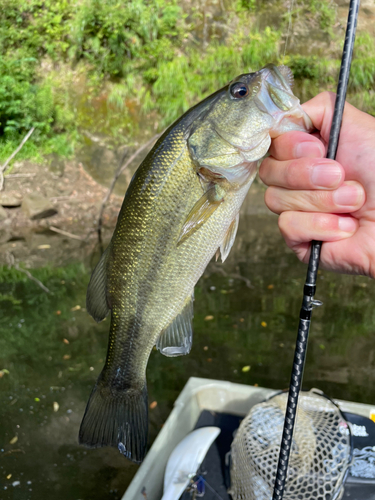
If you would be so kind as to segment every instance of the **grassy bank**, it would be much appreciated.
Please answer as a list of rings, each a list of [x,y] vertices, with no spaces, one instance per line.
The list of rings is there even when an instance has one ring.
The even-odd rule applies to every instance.
[[[34,125],[37,129],[18,157],[40,159],[51,153],[69,157],[82,139],[80,132],[84,130],[107,135],[122,143],[127,143],[145,128],[161,130],[192,105],[230,80],[235,75],[248,70],[256,70],[271,61],[290,65],[295,75],[297,93],[304,101],[323,89],[335,89],[343,32],[336,29],[336,4],[328,0],[305,1],[289,12],[288,4],[279,0],[265,2],[246,0],[216,4],[207,0],[205,4],[172,0],[133,0],[129,1],[103,0],[84,0],[80,3],[69,0],[5,0],[0,17],[0,162],[10,154],[28,130]],[[375,70],[374,39],[367,33],[360,33],[357,40],[349,97],[354,104],[371,113],[375,113],[375,96],[373,88]],[[312,52],[294,43],[294,38],[309,41],[309,32],[319,34],[323,40]],[[290,37],[288,49],[284,57],[284,46],[290,18],[300,35]]]

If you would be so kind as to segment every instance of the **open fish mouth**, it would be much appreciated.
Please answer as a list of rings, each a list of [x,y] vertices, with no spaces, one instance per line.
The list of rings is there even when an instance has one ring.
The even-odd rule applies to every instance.
[[[287,128],[292,123],[295,125],[290,130],[306,132],[311,132],[314,128],[311,120],[309,116],[304,112],[300,106],[295,106],[297,107],[291,109],[289,113],[284,115],[277,123],[277,125],[270,130],[270,137],[273,139],[284,133],[288,131]]]
[[[290,69],[285,66],[277,67],[271,63],[258,72],[261,77],[262,83],[254,99],[254,103],[261,112],[270,115],[273,121],[273,125],[269,131],[270,137],[274,138],[289,130],[299,130],[305,132],[310,132],[314,129],[311,120],[301,107],[299,99],[292,93],[293,79],[293,75]]]

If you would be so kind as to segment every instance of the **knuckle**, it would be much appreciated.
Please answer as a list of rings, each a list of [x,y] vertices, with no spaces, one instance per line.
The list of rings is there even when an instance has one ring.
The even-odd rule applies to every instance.
[[[313,204],[316,208],[317,209],[324,212],[330,212],[334,209],[335,205],[334,200],[333,202],[332,192],[324,191],[313,191],[312,194],[312,198]]]
[[[263,160],[259,169],[259,176],[263,183],[264,182],[267,186],[268,184],[269,172],[272,166],[270,159],[270,157],[268,157]]]
[[[333,92],[329,91],[325,91],[320,94],[321,99],[325,102],[328,103],[330,103],[335,102],[336,96],[337,95]]]
[[[279,217],[278,221],[278,225],[281,232],[284,235],[288,234],[291,230],[292,224],[293,214],[290,212],[282,212]]]
[[[337,231],[338,227],[338,216],[331,214],[327,214],[317,213],[313,214],[312,221],[312,228],[320,232],[325,233],[329,233],[335,231]]]
[[[306,190],[301,204],[301,210],[312,212],[326,213],[330,213],[334,212],[337,207],[333,200],[333,196],[332,192],[328,191],[320,190]]]
[[[306,243],[298,246],[294,248],[293,249],[297,257],[301,262],[308,263],[309,259],[310,251],[310,246],[309,242],[307,245]]]
[[[292,188],[298,188],[300,183],[299,180],[301,176],[301,168],[303,168],[302,164],[301,166],[301,161],[295,160],[293,160],[286,165],[285,170],[285,182],[287,187]]]
[[[267,189],[265,193],[264,198],[265,203],[270,210],[274,211],[276,208],[277,202],[276,198],[275,193],[276,190],[273,188],[271,187]]]

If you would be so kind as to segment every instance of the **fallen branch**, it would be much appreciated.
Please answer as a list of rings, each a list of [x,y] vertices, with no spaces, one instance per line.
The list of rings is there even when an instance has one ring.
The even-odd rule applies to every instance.
[[[13,450],[9,450],[1,455],[4,456],[2,457],[10,455],[14,453],[21,453],[25,454],[25,451],[21,449],[11,449]]]
[[[73,197],[70,195],[66,195],[64,196],[58,196],[49,198],[51,202],[52,201],[59,201],[69,199]]]
[[[22,148],[27,141],[35,130],[35,127],[32,127],[21,142],[19,146],[16,149],[8,158],[5,162],[0,168],[0,192],[3,188],[4,184],[4,172],[10,162]]]
[[[213,271],[221,274],[225,277],[229,278],[236,279],[243,281],[248,288],[253,289],[254,287],[249,279],[243,276],[238,273],[227,273],[220,265],[216,265],[213,263],[211,263],[211,268]]]
[[[74,239],[82,241],[84,241],[86,238],[74,234],[60,229],[54,226],[49,226],[49,228],[50,230],[68,237]]]
[[[9,265],[19,271],[25,274],[28,278],[34,282],[44,291],[51,294],[51,292],[42,282],[37,279],[27,270],[19,267],[18,263],[16,263],[13,254],[9,253],[8,252],[7,258],[8,256]]]
[[[136,158],[142,151],[146,149],[161,136],[161,133],[157,134],[139,148],[129,157],[125,163],[123,163],[125,157],[125,153],[122,158],[118,169],[115,174],[113,178],[110,186],[104,198],[99,212],[97,229],[98,239],[102,254],[103,253],[102,230],[102,222],[104,210],[109,199],[112,193],[114,188],[117,181],[120,176],[124,171]]]
[[[40,281],[33,276],[28,270],[21,268],[20,268],[18,264],[15,264],[14,267],[15,269],[24,273],[28,278],[36,283],[41,289],[47,293],[51,293],[51,291]]]
[[[9,174],[5,176],[6,179],[13,178],[28,178],[36,176],[36,173],[26,173],[22,174]]]

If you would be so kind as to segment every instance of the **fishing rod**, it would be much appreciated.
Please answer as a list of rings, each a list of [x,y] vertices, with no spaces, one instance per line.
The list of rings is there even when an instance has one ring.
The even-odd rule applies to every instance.
[[[286,411],[278,464],[272,500],[282,500],[287,478],[288,465],[298,404],[298,398],[302,383],[307,347],[308,338],[313,308],[323,304],[319,301],[314,299],[322,241],[312,241],[311,252],[308,267],[301,310],[293,364]],[[336,156],[344,108],[352,58],[360,0],[350,0],[347,27],[339,76],[336,99],[326,158],[334,160]]]

